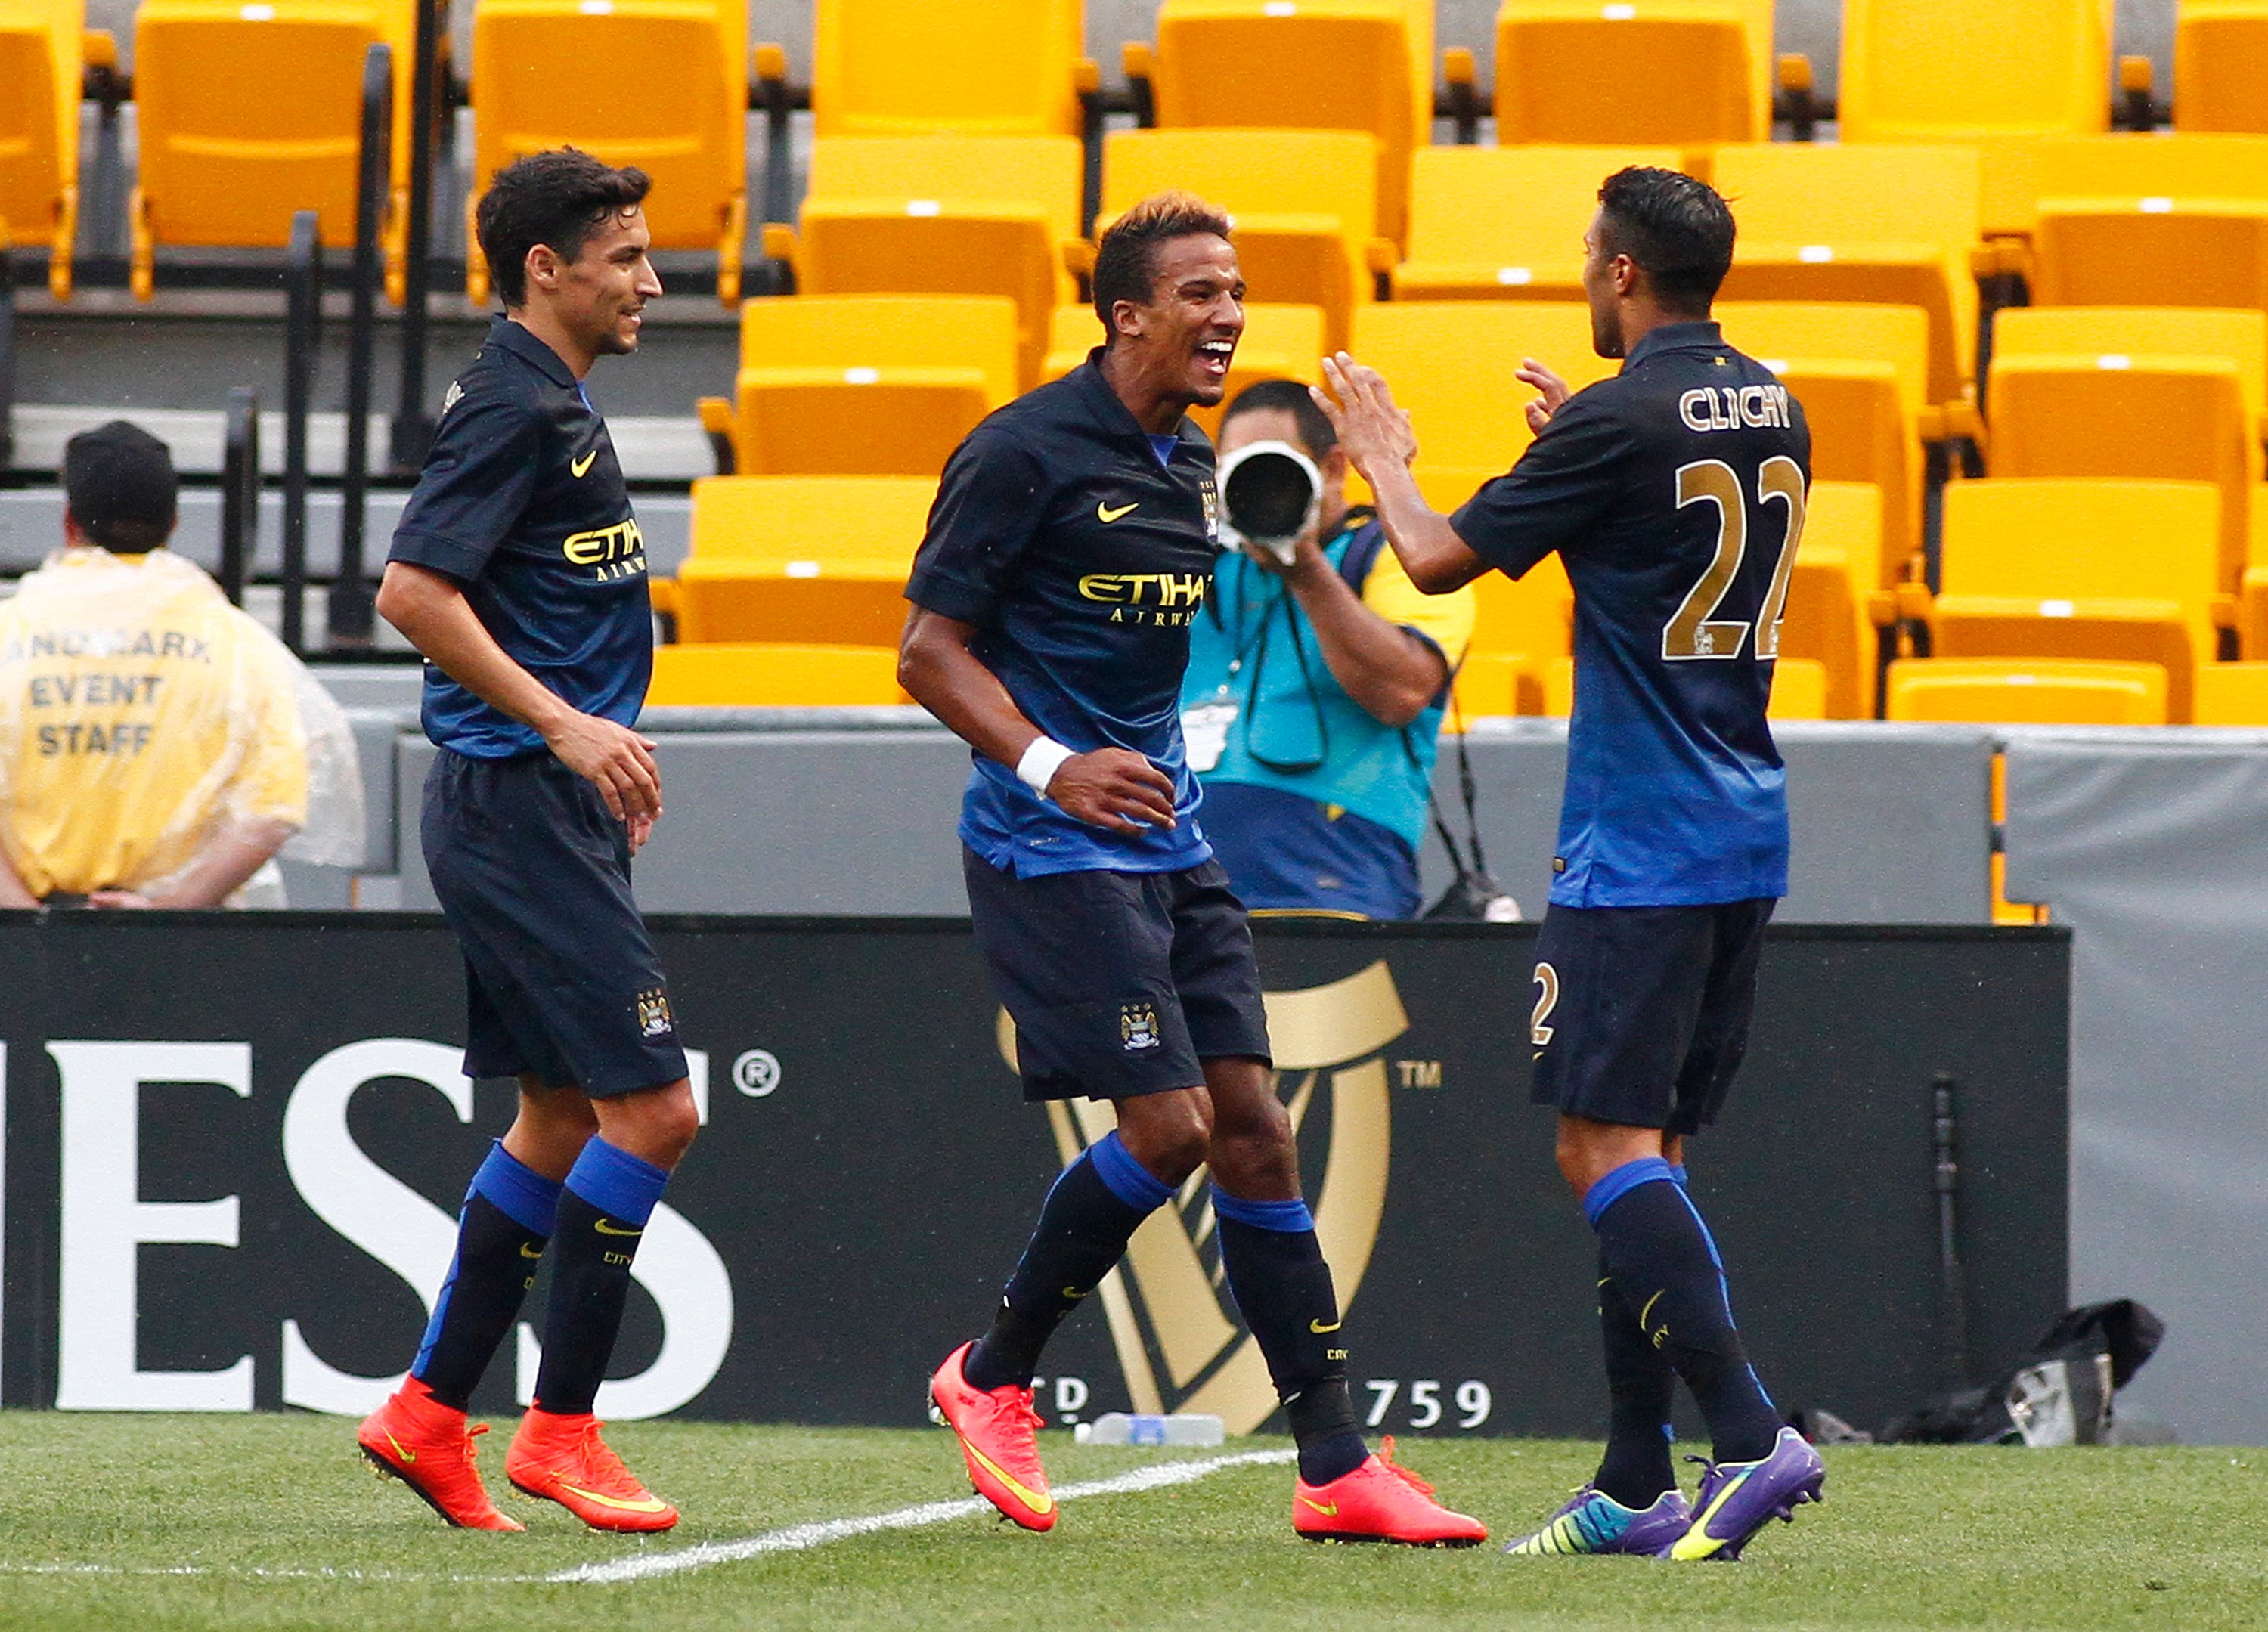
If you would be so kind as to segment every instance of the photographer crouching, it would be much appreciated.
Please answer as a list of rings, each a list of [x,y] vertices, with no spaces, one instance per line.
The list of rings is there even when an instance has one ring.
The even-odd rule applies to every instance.
[[[1211,593],[1196,620],[1182,704],[1189,763],[1204,784],[1204,828],[1238,894],[1254,912],[1315,913],[1377,920],[1416,917],[1420,905],[1417,859],[1450,676],[1471,635],[1475,613],[1471,589],[1429,598],[1412,586],[1369,510],[1345,504],[1346,459],[1326,418],[1296,381],[1268,379],[1248,387],[1231,404],[1219,436],[1224,533],[1239,546],[1220,559]]]

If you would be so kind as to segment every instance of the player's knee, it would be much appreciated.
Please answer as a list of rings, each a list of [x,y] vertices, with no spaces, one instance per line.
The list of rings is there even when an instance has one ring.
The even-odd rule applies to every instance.
[[[1146,1170],[1165,1183],[1178,1185],[1206,1160],[1213,1132],[1213,1111],[1204,1095],[1176,1094],[1154,1096],[1121,1105],[1121,1141]]]

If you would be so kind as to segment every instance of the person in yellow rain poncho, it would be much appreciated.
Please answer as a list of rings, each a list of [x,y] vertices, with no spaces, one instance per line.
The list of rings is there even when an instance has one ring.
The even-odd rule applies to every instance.
[[[349,865],[361,859],[361,793],[351,734],[337,706],[282,644],[227,599],[202,570],[165,548],[176,519],[176,477],[165,444],[122,420],[73,437],[64,452],[65,547],[25,578],[0,611],[0,906],[203,907],[284,904],[276,855],[291,840],[294,858]]]

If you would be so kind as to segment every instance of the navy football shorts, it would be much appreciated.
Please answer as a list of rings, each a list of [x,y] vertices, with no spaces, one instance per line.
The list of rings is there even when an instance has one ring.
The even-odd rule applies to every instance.
[[[534,1076],[546,1084],[602,1097],[663,1085],[688,1076],[659,959],[631,893],[627,827],[611,816],[596,788],[548,754],[482,761],[443,749],[423,787],[423,848],[436,894],[464,952],[468,993],[465,1074],[476,1077]]]
[[[1579,908],[1550,905],[1538,937],[1531,1033],[1534,1102],[1588,1119],[1688,1135],[1715,1121],[1746,1048],[1763,934],[1777,901],[1763,898],[1715,905]]]
[[[1072,871],[1018,879],[964,848],[964,871],[977,944],[1017,1031],[1019,1063],[1027,1100],[1081,1097],[1113,1100],[1203,1085],[1202,1060],[1226,1056],[1271,1058],[1259,977],[1246,914],[1217,861],[1173,872]]]

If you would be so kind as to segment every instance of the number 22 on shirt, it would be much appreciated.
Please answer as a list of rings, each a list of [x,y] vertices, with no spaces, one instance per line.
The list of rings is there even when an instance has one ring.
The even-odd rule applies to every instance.
[[[1712,561],[1663,629],[1661,655],[1665,661],[1730,659],[1739,656],[1751,627],[1747,621],[1714,618],[1737,576],[1747,550],[1748,510],[1741,480],[1731,466],[1717,459],[1688,463],[1675,471],[1677,508],[1705,502],[1715,504],[1719,520]],[[1782,546],[1755,622],[1755,658],[1767,661],[1778,656],[1780,626],[1807,512],[1802,468],[1791,458],[1777,454],[1761,463],[1756,477],[1758,506],[1778,502],[1786,506],[1786,520]]]

